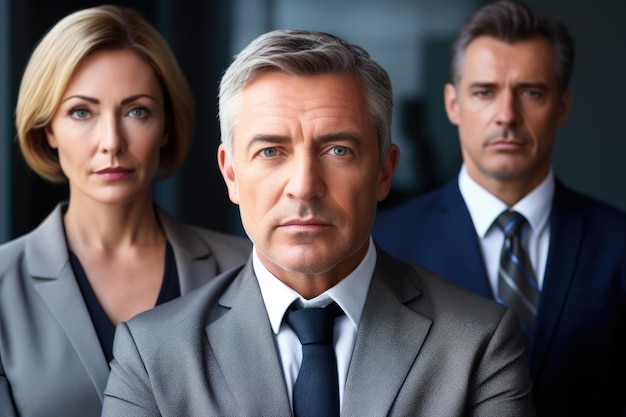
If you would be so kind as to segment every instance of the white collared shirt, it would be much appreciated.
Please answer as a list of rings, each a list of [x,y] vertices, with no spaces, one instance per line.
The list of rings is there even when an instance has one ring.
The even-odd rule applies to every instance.
[[[484,262],[493,294],[497,294],[498,271],[501,251],[504,240],[504,234],[494,221],[508,206],[473,180],[467,172],[465,163],[460,170],[458,182],[461,194],[467,206],[480,242]],[[545,179],[532,191],[510,209],[517,211],[525,217],[527,222],[522,229],[522,243],[528,254],[538,281],[539,289],[542,288],[549,246],[550,230],[550,216],[555,186],[552,168]]]
[[[293,408],[292,394],[293,387],[299,371],[302,358],[301,344],[295,333],[283,320],[286,311],[295,300],[300,299],[305,307],[323,307],[334,301],[341,307],[345,314],[336,319],[334,330],[334,347],[336,355],[339,381],[339,395],[341,407],[350,362],[356,339],[357,332],[377,258],[373,241],[370,237],[368,250],[363,260],[351,273],[334,286],[317,297],[307,301],[268,271],[258,257],[256,249],[253,250],[253,268],[258,281],[263,299],[278,348],[290,402]]]

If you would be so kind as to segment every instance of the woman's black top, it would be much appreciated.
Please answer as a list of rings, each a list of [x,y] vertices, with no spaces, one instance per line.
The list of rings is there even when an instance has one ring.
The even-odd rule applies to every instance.
[[[112,350],[113,342],[115,331],[115,327],[102,308],[92,289],[90,284],[79,260],[73,252],[70,252],[70,262],[95,329],[108,364],[113,359]],[[174,299],[180,296],[180,289],[174,253],[168,241],[166,247],[164,274],[162,283],[156,303],[158,305]]]

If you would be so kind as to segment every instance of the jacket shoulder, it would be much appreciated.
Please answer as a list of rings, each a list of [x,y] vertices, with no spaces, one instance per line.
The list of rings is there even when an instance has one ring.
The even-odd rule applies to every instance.
[[[555,193],[554,208],[555,216],[559,217],[566,213],[574,213],[581,216],[587,224],[588,230],[592,231],[597,234],[605,234],[609,236],[621,236],[623,241],[626,243],[626,212],[622,211],[617,208],[598,199],[571,189],[557,181],[557,188]]]
[[[26,244],[29,235],[27,234],[10,241],[3,243],[0,247],[0,284],[11,276],[19,276],[18,271],[22,265],[25,252]]]
[[[409,303],[417,311],[428,317],[450,317],[455,316],[462,321],[468,318],[484,317],[497,322],[506,311],[505,307],[490,299],[465,289],[443,278],[439,275],[424,267],[411,262],[398,259],[379,249],[378,253],[389,276],[410,282],[412,286],[416,288],[420,294],[413,302]]]

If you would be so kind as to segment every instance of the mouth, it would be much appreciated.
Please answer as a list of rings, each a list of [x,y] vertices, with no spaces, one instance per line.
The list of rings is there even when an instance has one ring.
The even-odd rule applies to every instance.
[[[514,139],[503,139],[499,140],[495,140],[488,143],[488,146],[500,150],[518,150],[523,148],[526,146],[526,142]]]
[[[293,219],[283,222],[279,226],[279,228],[293,232],[316,232],[324,230],[332,226],[328,221],[320,219],[314,218],[309,219]]]
[[[110,181],[117,181],[125,178],[133,172],[134,170],[128,168],[120,167],[109,167],[96,171],[96,175],[105,180]]]

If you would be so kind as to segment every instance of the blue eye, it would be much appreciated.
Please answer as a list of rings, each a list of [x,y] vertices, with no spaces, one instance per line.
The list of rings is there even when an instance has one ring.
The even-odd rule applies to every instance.
[[[541,98],[542,96],[542,92],[534,90],[527,90],[523,92],[525,96],[531,98]]]
[[[89,117],[90,113],[88,110],[81,108],[78,108],[70,110],[70,114],[73,118],[78,119],[85,119]]]
[[[331,151],[332,151],[333,154],[337,156],[344,156],[348,155],[349,151],[350,150],[346,147],[342,146],[334,146]]]
[[[146,117],[149,113],[147,109],[142,107],[138,107],[131,109],[129,113],[130,116],[136,118],[142,118]]]
[[[277,155],[278,153],[277,149],[275,148],[265,148],[260,151],[260,155],[264,157],[273,157]]]
[[[474,92],[474,95],[480,98],[488,98],[492,96],[492,92],[488,90],[478,90]]]

